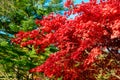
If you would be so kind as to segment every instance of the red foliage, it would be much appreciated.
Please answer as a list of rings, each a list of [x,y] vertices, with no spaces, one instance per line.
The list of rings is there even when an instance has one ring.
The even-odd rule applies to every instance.
[[[66,0],[65,4],[63,5],[68,8],[72,5],[73,7],[73,0]]]
[[[90,0],[89,2],[80,4],[74,5],[73,10],[70,10],[69,14],[77,14],[77,16],[73,19],[69,19],[64,15],[55,14],[51,14],[41,20],[36,20],[36,24],[39,25],[39,28],[35,30],[27,32],[20,32],[16,34],[16,38],[12,40],[14,43],[22,45],[21,46],[21,47],[29,45],[34,45],[35,48],[38,52],[45,51],[43,50],[51,44],[53,44],[60,49],[59,50],[59,51],[50,55],[50,56],[42,65],[38,66],[37,67],[30,70],[30,72],[44,72],[45,75],[51,78],[52,77],[59,78],[57,77],[63,76],[63,80],[73,80],[80,79],[80,74],[87,69],[88,66],[95,61],[95,59],[98,55],[102,53],[104,47],[105,48],[111,48],[110,52],[112,49],[112,53],[118,53],[118,50],[120,47],[120,1],[118,0],[108,0],[104,2],[105,1],[100,0],[99,4],[96,0]],[[67,0],[67,1],[64,6],[70,7],[70,5],[73,5],[71,1],[72,0]],[[24,38],[28,39],[24,42],[23,40]]]

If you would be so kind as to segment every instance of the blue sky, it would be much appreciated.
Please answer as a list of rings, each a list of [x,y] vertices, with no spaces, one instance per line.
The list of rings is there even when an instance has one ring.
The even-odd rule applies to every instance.
[[[78,4],[82,2],[82,1],[87,2],[90,0],[74,0],[76,5],[77,4]],[[64,3],[66,0],[63,0]]]
[[[74,0],[76,5],[77,4],[78,4],[82,2],[82,1],[87,2],[90,0]],[[50,0],[46,0],[45,6],[46,4],[47,6]],[[62,0],[63,4],[66,0]]]
[[[75,0],[75,4],[81,3],[82,1],[87,2],[90,0]]]

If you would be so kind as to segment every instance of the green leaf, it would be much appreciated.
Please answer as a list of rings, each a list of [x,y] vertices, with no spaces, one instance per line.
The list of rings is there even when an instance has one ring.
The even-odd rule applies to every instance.
[[[4,41],[3,40],[0,44],[0,46],[7,46],[8,44],[8,42]]]

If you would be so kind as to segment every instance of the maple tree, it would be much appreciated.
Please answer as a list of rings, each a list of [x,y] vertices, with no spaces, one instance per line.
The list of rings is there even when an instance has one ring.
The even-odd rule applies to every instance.
[[[42,20],[36,20],[36,23],[39,27],[35,30],[27,32],[20,31],[19,33],[15,35],[17,37],[13,39],[12,38],[12,42],[18,44],[22,47],[27,47],[31,45],[35,48],[36,52],[40,54],[46,50],[44,49],[52,45],[59,49],[54,53],[50,54],[49,58],[41,65],[34,68],[29,71],[32,72],[43,72],[47,77],[52,78],[54,77],[56,79],[60,77],[61,77],[65,80],[76,80],[83,79],[81,80],[88,79],[96,79],[90,77],[94,75],[90,75],[89,78],[85,76],[84,76],[88,70],[91,72],[89,69],[93,68],[97,69],[99,67],[91,65],[94,63],[101,63],[100,59],[97,59],[98,55],[105,54],[110,54],[113,56],[109,56],[105,57],[104,61],[107,63],[111,59],[113,58],[119,61],[120,59],[119,51],[120,45],[120,1],[118,0],[109,0],[103,1],[105,0],[100,0],[99,2],[96,0],[91,0],[88,2],[83,2],[79,4],[74,5],[72,1],[73,0],[67,0],[65,4],[66,7],[70,10],[64,13],[66,14],[62,15],[53,13],[47,16],[44,16]],[[76,14],[75,18],[73,19],[68,19],[69,15],[71,15],[72,14]],[[119,71],[120,65],[119,67],[116,63],[115,65],[118,69]],[[92,72],[93,73],[94,73],[98,70]],[[117,74],[120,73],[118,70]]]

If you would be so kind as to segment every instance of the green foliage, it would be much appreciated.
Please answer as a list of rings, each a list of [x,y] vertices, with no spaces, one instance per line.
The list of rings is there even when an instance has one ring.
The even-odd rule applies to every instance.
[[[16,48],[8,43],[7,41],[3,40],[0,44],[0,64],[5,67],[3,67],[5,71],[6,72],[11,73],[12,71],[12,74],[16,74],[17,75],[16,77],[18,76],[22,78],[25,78],[22,76],[24,76],[28,73],[29,69],[30,69],[36,66],[37,65],[42,63],[38,56],[37,56],[35,51],[34,49],[30,51],[26,51],[26,52],[21,49],[22,48],[16,47]],[[28,75],[30,75],[29,73]]]
[[[31,17],[27,20],[25,20],[21,21],[21,24],[23,25],[20,25],[24,27],[22,28],[21,29],[21,30],[26,31],[31,30],[35,28],[36,28],[36,26],[33,20],[34,20],[33,17]]]
[[[5,29],[5,31],[6,31],[13,34],[14,33],[18,32],[20,30],[24,30],[24,26],[25,27],[29,28],[26,30],[32,30],[33,28],[32,29],[30,28],[29,27],[36,24],[33,23],[34,21],[34,19],[29,16],[33,16],[32,13],[33,11],[34,13],[34,6],[35,4],[29,0],[9,0],[11,1],[5,0],[1,0],[1,2],[0,2],[2,5],[0,6],[1,10],[0,16],[3,17],[3,16],[5,17],[0,21],[2,22],[2,26],[0,27],[1,29]],[[31,21],[32,23],[31,23],[26,26],[27,25],[22,25],[23,22],[23,24],[27,22],[27,21],[29,22]],[[5,18],[8,18],[5,20],[4,21],[3,23],[3,19]],[[9,21],[9,22],[7,21],[8,19]]]
[[[34,21],[36,18],[41,19],[43,15],[46,15],[50,13],[50,12],[54,12],[60,10],[64,10],[62,9],[64,8],[59,5],[53,7],[53,4],[57,4],[61,1],[59,0],[51,0],[53,1],[49,2],[49,5],[44,7],[42,6],[45,4],[45,0],[8,0],[10,1],[6,0],[1,0],[0,3],[1,4],[0,7],[0,22],[1,20],[0,26],[1,24],[0,29],[3,29],[8,32],[13,34],[21,30],[27,31],[32,30],[36,28],[37,28],[37,27],[34,22]]]

